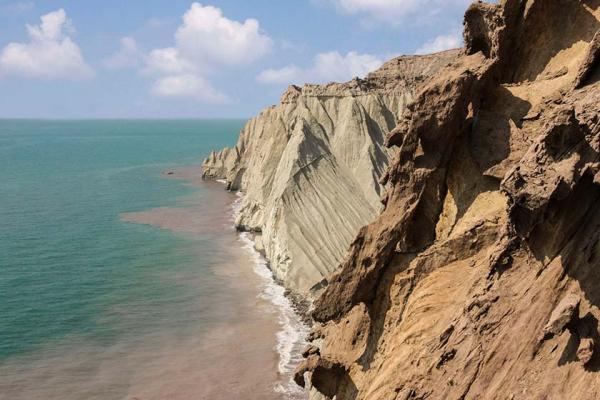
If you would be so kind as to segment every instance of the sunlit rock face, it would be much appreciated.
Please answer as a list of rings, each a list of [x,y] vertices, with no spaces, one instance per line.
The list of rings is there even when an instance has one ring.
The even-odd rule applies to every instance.
[[[278,105],[265,110],[246,124],[235,147],[213,153],[205,160],[203,168],[205,179],[226,179],[229,189],[243,191],[244,197],[236,224],[239,229],[256,232],[257,246],[263,250],[275,275],[286,287],[303,296],[311,298],[326,284],[327,277],[337,269],[352,240],[360,228],[373,220],[382,209],[380,198],[384,190],[379,181],[396,150],[384,147],[385,137],[398,123],[413,98],[417,87],[459,55],[456,50],[428,56],[400,57],[390,61],[364,79],[357,79],[341,84],[290,86]]]
[[[370,224],[359,231],[337,273],[315,303],[312,342],[304,363],[297,369],[296,380],[329,399],[600,399],[600,337],[598,325],[600,307],[600,0],[505,0],[498,4],[474,3],[465,13],[465,50],[453,63],[426,80],[385,142],[396,150],[382,179],[384,211]]]

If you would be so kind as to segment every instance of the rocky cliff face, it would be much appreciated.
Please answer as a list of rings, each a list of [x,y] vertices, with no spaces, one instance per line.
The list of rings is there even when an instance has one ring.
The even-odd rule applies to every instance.
[[[243,191],[245,195],[236,225],[241,229],[256,232],[257,247],[263,249],[277,278],[296,293],[310,297],[323,286],[325,280],[339,265],[350,243],[361,227],[372,221],[381,209],[380,197],[383,187],[379,180],[395,150],[386,148],[383,144],[386,136],[397,124],[418,85],[432,76],[456,57],[459,51],[450,51],[434,55],[395,58],[364,79],[358,79],[342,84],[291,86],[283,96],[280,104],[264,111],[244,127],[236,147],[211,154],[203,164],[204,177],[210,179],[225,179],[230,189]]]
[[[354,239],[340,269],[316,303],[314,317],[318,322],[310,336],[313,342],[295,376],[298,384],[310,384],[328,399],[599,399],[600,395],[600,165],[600,0],[505,0],[497,4],[474,3],[465,14],[465,51],[456,61],[424,83],[402,119],[387,137],[387,144],[397,150],[382,180],[384,211]]]

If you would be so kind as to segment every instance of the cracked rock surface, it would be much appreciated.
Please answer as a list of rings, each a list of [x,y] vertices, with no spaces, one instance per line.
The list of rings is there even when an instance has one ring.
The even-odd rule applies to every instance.
[[[465,50],[448,66],[421,83],[413,100],[385,141],[394,150],[386,172],[382,174],[382,213],[355,236],[338,270],[315,303],[311,353],[299,368],[297,378],[327,399],[600,399],[600,367],[598,321],[600,314],[600,38],[600,0],[502,0],[499,4],[473,3],[465,13]]]
[[[250,120],[242,131],[235,147],[212,153],[203,163],[203,176],[208,179],[225,179],[230,190],[241,190],[244,195],[236,225],[239,229],[254,232],[258,247],[263,250],[275,275],[287,288],[304,297],[313,298],[326,283],[326,279],[339,265],[350,243],[360,228],[373,220],[382,208],[380,197],[384,186],[378,182],[396,150],[384,147],[384,139],[405,112],[406,104],[413,100],[416,88],[459,55],[458,49],[431,55],[394,58],[364,79],[355,79],[349,82],[320,85],[290,86],[283,96],[279,105],[266,109],[258,116]]]

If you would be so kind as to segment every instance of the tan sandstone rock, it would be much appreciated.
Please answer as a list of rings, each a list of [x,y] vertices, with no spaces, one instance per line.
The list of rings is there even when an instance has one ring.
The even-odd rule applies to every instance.
[[[359,231],[340,267],[315,305],[313,344],[319,347],[317,358],[303,370],[313,386],[330,400],[429,399],[568,399],[591,400],[600,398],[600,358],[597,354],[600,299],[600,63],[598,47],[600,24],[600,0],[501,0],[499,4],[475,3],[465,12],[465,52],[450,65],[425,82],[386,141],[398,150],[383,177],[385,208],[377,219]],[[541,333],[548,333],[546,340],[539,341]]]
[[[397,123],[418,86],[457,56],[457,50],[429,56],[400,57],[390,61],[364,79],[357,79],[341,84],[290,86],[283,96],[279,105],[267,109],[250,121],[242,131],[236,147],[211,154],[204,162],[203,173],[207,179],[227,179],[229,189],[244,191],[244,199],[236,224],[240,229],[261,232],[264,251],[277,278],[293,291],[309,297],[320,290],[325,280],[339,265],[350,243],[360,228],[374,219],[381,209],[380,196],[384,191],[379,179],[395,151],[384,147],[384,138]]]
[[[578,318],[578,309],[580,302],[579,296],[575,295],[569,295],[562,299],[561,301],[553,311],[548,322],[544,328],[543,333],[544,338],[555,336],[563,332],[567,325],[572,322],[574,318]]]

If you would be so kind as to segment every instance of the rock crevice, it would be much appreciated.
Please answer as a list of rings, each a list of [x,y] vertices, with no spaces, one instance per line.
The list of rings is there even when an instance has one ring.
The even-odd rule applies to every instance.
[[[280,104],[265,110],[246,124],[235,147],[214,152],[204,161],[203,175],[206,179],[225,179],[229,189],[245,192],[236,225],[241,229],[258,233],[274,274],[286,287],[305,297],[312,298],[320,291],[327,279],[340,263],[350,243],[360,228],[373,220],[381,209],[380,196],[384,191],[380,178],[396,150],[386,148],[383,144],[385,137],[398,122],[420,84],[456,58],[458,51],[448,51],[433,55],[395,58],[363,79],[355,79],[349,82],[320,85],[290,86],[282,97]]]
[[[598,350],[600,303],[600,68],[597,60],[600,25],[600,0],[503,0],[498,4],[474,3],[465,14],[465,50],[449,65],[423,83],[385,142],[395,150],[386,172],[382,176],[384,209],[376,220],[359,231],[340,267],[315,303],[312,344],[316,349],[297,372],[328,399],[600,399],[600,358]]]

